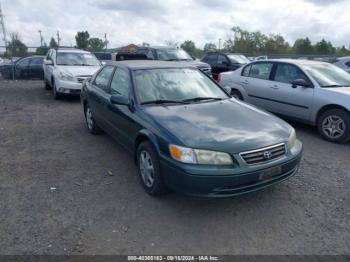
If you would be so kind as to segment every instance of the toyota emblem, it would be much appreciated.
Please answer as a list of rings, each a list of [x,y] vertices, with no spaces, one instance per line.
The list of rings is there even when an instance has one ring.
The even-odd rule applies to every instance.
[[[266,160],[270,160],[272,157],[272,153],[269,151],[265,151],[264,153],[264,157]]]

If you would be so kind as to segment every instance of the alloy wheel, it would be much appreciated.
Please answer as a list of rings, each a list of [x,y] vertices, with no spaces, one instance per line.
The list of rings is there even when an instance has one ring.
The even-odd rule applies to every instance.
[[[336,115],[330,115],[323,120],[322,125],[322,129],[325,135],[330,138],[333,139],[337,139],[344,135],[346,128],[344,120],[340,117]]]
[[[147,151],[143,150],[144,151],[141,151],[139,162],[140,170],[142,179],[145,185],[150,188],[151,187],[153,186],[155,178],[154,176],[154,172],[155,172],[153,163],[152,159],[150,155]]]

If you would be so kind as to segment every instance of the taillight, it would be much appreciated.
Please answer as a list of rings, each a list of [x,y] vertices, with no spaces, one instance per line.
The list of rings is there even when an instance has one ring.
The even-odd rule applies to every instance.
[[[220,82],[221,80],[221,74],[218,74],[217,78],[217,82]]]

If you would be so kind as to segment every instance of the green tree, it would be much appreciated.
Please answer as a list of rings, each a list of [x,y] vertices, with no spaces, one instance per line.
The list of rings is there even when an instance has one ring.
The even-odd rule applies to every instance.
[[[57,42],[56,41],[53,37],[51,37],[49,45],[50,48],[57,48],[58,46]]]
[[[350,54],[350,50],[348,49],[343,45],[344,46],[336,48],[336,55],[339,56],[349,56]]]
[[[288,53],[290,48],[289,43],[285,41],[285,40],[282,36],[277,34],[278,35],[270,35],[266,41],[264,46],[262,49],[263,53],[268,54],[286,54]]]
[[[183,49],[193,57],[197,57],[198,58],[202,56],[203,52],[198,48],[196,46],[194,42],[190,40],[188,40],[183,43],[182,43],[180,47]]]
[[[96,52],[101,51],[105,48],[105,44],[104,41],[98,38],[90,38],[88,41],[89,45],[88,49],[91,51]]]
[[[316,43],[315,47],[315,51],[317,54],[324,55],[333,54],[335,53],[335,49],[331,43],[326,41],[323,38],[320,42]]]
[[[206,43],[204,46],[203,52],[204,50],[205,54],[206,52],[215,51],[217,50],[217,48],[215,44],[213,43]]]
[[[28,48],[27,47],[20,39],[18,33],[12,33],[11,36],[11,40],[8,44],[6,48],[6,50],[7,56],[11,56],[12,57],[17,56],[22,57],[27,55]]]
[[[293,46],[293,51],[295,54],[304,55],[310,55],[314,53],[314,48],[311,42],[307,36],[305,39],[301,38],[296,40]]]
[[[49,48],[45,42],[44,41],[44,45],[40,47],[37,48],[35,53],[37,54],[35,55],[46,55],[49,49]]]
[[[75,35],[76,43],[76,47],[82,49],[87,49],[89,46],[89,40],[90,36],[88,32],[89,31],[81,31],[83,32],[78,32],[76,36]]]

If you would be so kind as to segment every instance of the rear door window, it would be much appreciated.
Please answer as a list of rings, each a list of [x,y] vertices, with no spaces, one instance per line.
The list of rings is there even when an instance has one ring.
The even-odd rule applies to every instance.
[[[218,56],[214,54],[210,54],[206,56],[203,60],[205,62],[210,63],[208,64],[213,64],[217,63],[218,57]]]
[[[225,57],[227,56],[222,55],[218,55],[218,64],[228,64],[229,62],[227,58]]]
[[[273,63],[256,63],[251,65],[251,68],[249,73],[249,77],[261,79],[265,80],[269,80],[271,72],[273,65]]]

